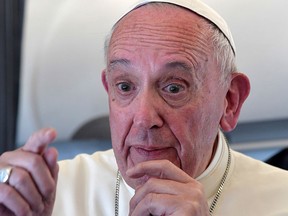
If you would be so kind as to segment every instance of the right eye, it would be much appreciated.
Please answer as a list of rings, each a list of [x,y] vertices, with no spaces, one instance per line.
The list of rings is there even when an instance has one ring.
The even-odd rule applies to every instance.
[[[130,84],[126,82],[121,82],[117,84],[116,85],[119,91],[120,90],[122,92],[128,92],[132,90],[132,88],[131,84]]]

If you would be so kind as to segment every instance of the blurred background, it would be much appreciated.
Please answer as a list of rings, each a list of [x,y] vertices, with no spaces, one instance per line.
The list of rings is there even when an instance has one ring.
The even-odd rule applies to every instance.
[[[104,67],[104,40],[116,19],[123,14],[129,0],[118,1],[110,0],[0,0],[1,84],[1,135],[1,151],[12,149],[24,143],[33,131],[43,127],[51,126],[57,129],[59,135],[54,145],[60,149],[60,158],[69,158],[80,152],[90,153],[99,149],[110,148],[107,97],[101,82],[101,72]],[[260,160],[266,160],[284,150],[288,145],[288,68],[287,54],[288,46],[288,15],[286,11],[288,7],[288,0],[203,0],[221,14],[226,20],[231,29],[236,44],[238,69],[249,76],[251,83],[251,94],[243,108],[237,129],[227,135],[232,147]]]

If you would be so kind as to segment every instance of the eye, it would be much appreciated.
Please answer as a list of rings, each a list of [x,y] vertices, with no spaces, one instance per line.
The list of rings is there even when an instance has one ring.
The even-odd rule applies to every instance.
[[[179,93],[179,92],[184,90],[184,87],[178,84],[169,84],[169,85],[164,88],[164,89],[166,92],[175,94]]]
[[[185,105],[189,99],[191,95],[188,82],[187,82],[183,80],[173,80],[163,83],[163,87],[161,89],[161,95],[164,100],[168,104],[173,107],[179,107]]]
[[[132,88],[130,84],[126,82],[123,82],[116,84],[117,88],[121,91],[124,92],[128,92],[132,90]]]

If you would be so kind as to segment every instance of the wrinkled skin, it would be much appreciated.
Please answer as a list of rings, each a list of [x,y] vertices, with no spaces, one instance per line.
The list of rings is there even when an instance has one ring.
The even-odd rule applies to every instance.
[[[220,126],[225,130],[229,130],[235,127],[242,103],[248,94],[248,89],[243,93],[238,93],[249,86],[247,78],[243,75],[236,73],[231,74],[227,79],[228,85],[220,85],[220,72],[211,54],[212,49],[205,31],[204,20],[198,16],[184,9],[172,7],[152,7],[148,5],[140,8],[127,15],[118,24],[112,36],[108,52],[107,69],[103,71],[102,76],[103,83],[109,95],[110,121],[113,147],[119,168],[124,179],[136,192],[130,203],[130,215],[208,215],[208,207],[202,186],[194,179],[203,172],[210,162],[217,144],[215,140]]]

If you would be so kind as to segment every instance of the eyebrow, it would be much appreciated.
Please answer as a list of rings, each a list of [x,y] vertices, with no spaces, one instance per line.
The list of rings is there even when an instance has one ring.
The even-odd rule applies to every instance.
[[[188,72],[192,72],[190,71],[194,68],[193,67],[186,63],[181,61],[174,61],[167,63],[165,66],[165,68],[169,69],[173,68],[171,69],[178,69]]]
[[[117,66],[119,65],[122,66],[127,66],[131,65],[131,62],[127,59],[113,59],[115,60],[111,60],[108,65],[108,67],[112,69]]]

